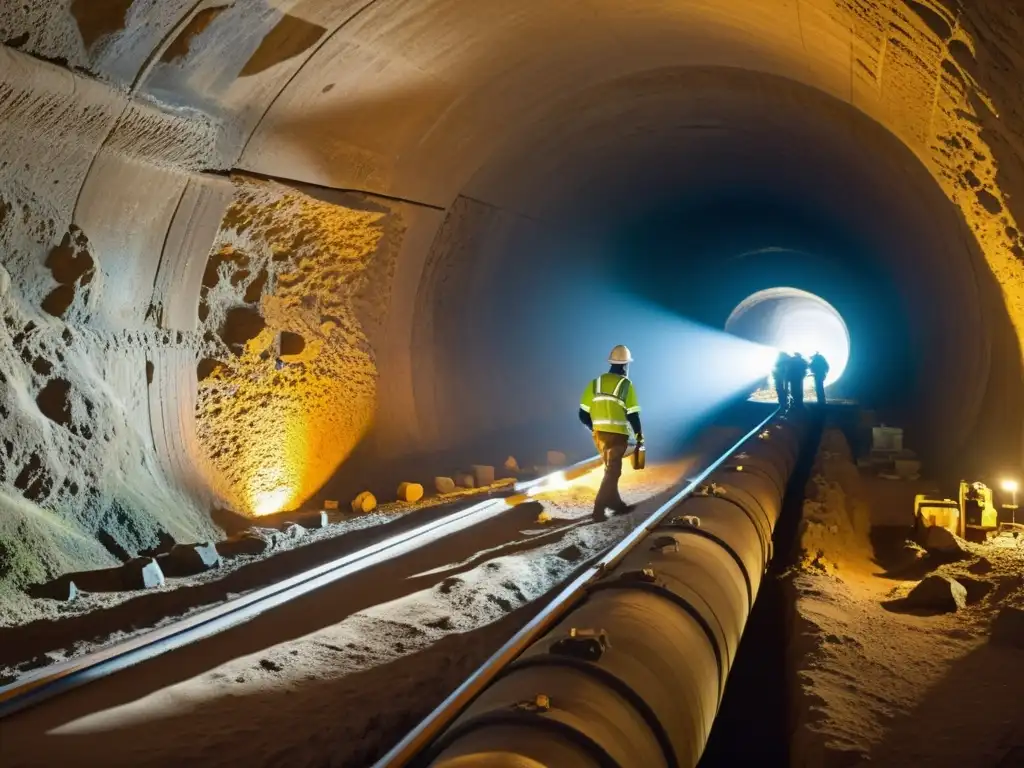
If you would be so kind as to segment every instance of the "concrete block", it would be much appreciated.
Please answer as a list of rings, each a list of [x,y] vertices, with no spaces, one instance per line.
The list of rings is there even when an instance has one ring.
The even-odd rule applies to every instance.
[[[547,464],[549,467],[558,468],[563,467],[567,465],[567,457],[563,452],[557,451],[547,451]]]
[[[399,485],[397,492],[398,501],[413,503],[418,501],[423,498],[424,490],[422,484],[408,482],[404,482]]]
[[[495,470],[493,466],[485,465],[474,465],[471,467],[476,485],[479,487],[487,486],[493,484],[495,480]]]
[[[165,582],[164,574],[159,564],[152,558],[138,558],[124,564],[121,568],[124,589],[148,589],[163,586]]]
[[[377,501],[373,494],[365,490],[357,496],[351,503],[352,511],[358,514],[364,514],[373,511],[377,505]]]
[[[967,604],[967,592],[965,587],[954,579],[939,575],[930,575],[924,579],[909,593],[904,602],[905,607],[914,610],[936,611],[946,613],[964,609]]]
[[[338,500],[325,500],[323,503],[323,509],[327,511],[337,511],[339,508],[339,504]]]
[[[445,494],[454,492],[456,487],[455,482],[451,477],[435,477],[433,482],[438,493]]]
[[[455,481],[458,486],[464,488],[471,489],[475,487],[475,480],[472,474],[460,473],[455,476]]]

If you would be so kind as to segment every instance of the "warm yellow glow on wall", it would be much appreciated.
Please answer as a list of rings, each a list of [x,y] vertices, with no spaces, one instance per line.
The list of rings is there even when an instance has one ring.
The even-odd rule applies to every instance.
[[[221,350],[216,356],[221,366],[200,384],[196,416],[199,437],[210,458],[208,480],[225,503],[245,514],[260,516],[296,509],[329,480],[369,430],[376,406],[376,367],[357,307],[369,267],[389,252],[382,242],[385,214],[329,204],[275,185],[241,183],[236,202],[226,217],[214,255],[220,260],[218,283],[205,296],[209,311],[205,329],[218,334],[233,306],[257,301],[264,328],[239,348]],[[282,331],[301,340],[299,351],[287,352],[279,347]],[[249,288],[255,275],[264,275],[258,300]]]

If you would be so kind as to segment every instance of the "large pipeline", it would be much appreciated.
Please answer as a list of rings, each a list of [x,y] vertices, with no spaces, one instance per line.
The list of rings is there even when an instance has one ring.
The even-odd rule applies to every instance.
[[[480,766],[511,768],[688,768],[696,766],[707,742],[744,627],[772,555],[772,535],[780,515],[787,484],[799,458],[805,423],[780,417],[741,444],[694,492],[663,512],[661,519],[611,570],[589,585],[582,602],[506,667],[440,736],[420,754],[414,763],[445,768]]]

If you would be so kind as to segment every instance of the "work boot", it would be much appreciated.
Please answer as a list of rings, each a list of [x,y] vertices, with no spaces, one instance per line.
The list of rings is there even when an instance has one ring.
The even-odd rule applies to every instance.
[[[638,505],[634,504],[627,504],[623,501],[622,503],[612,508],[612,513],[616,515],[620,515],[627,514],[635,510]]]
[[[607,520],[606,510],[602,508],[595,508],[591,518],[596,522],[603,522]]]

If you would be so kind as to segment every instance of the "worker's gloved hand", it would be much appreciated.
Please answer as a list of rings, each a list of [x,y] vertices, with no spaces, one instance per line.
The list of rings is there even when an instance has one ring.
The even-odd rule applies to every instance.
[[[641,434],[637,434],[636,437],[636,443],[638,447],[644,446],[644,436]]]

